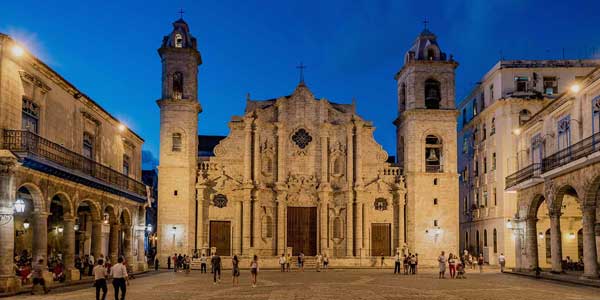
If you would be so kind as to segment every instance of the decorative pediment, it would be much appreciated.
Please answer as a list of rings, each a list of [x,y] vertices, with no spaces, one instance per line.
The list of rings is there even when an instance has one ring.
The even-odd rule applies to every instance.
[[[288,201],[293,201],[306,203],[307,202],[316,201],[318,182],[316,176],[312,175],[290,174],[288,177],[287,184],[288,196],[287,194]]]
[[[372,192],[386,192],[391,190],[391,185],[385,181],[385,180],[382,175],[378,175],[378,177],[374,180],[370,182],[365,186],[365,190]]]
[[[38,77],[25,71],[21,70],[19,72],[22,80],[31,83],[37,87],[42,89],[44,94],[45,93],[46,93],[52,89]]]

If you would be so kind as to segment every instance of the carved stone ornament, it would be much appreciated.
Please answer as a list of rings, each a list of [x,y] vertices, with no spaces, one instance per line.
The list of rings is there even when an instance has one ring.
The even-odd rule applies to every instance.
[[[15,173],[16,169],[17,162],[16,158],[12,157],[0,157],[0,176],[2,175],[6,176],[7,175],[12,175]]]
[[[226,196],[222,194],[218,194],[214,196],[213,201],[214,206],[218,207],[219,208],[223,208],[227,206],[228,200]]]
[[[13,215],[11,214],[2,213],[1,215],[0,213],[0,226],[3,226],[9,223],[13,220]]]

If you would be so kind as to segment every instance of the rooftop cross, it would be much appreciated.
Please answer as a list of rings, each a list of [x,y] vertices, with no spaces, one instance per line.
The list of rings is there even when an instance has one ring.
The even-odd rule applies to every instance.
[[[180,15],[180,19],[184,19],[183,18],[184,11],[181,7],[179,12],[178,12]]]
[[[300,83],[304,83],[304,69],[308,66],[306,66],[301,62],[296,68],[300,70],[299,73],[300,79]]]
[[[424,26],[425,31],[426,30],[428,29],[428,24],[429,22],[426,17],[423,22]]]

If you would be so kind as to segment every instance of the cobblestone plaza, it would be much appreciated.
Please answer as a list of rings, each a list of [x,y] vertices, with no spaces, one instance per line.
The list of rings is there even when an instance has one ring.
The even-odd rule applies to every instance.
[[[165,272],[132,280],[127,292],[127,300],[149,299],[158,300],[216,299],[370,299],[524,299],[532,300],[537,299],[599,299],[600,292],[597,288],[577,286],[513,275],[501,274],[494,270],[482,274],[474,273],[467,273],[467,279],[462,280],[452,279],[438,280],[433,270],[427,270],[415,276],[395,275],[391,274],[392,269],[378,270],[334,270],[318,273],[313,271],[284,273],[272,270],[261,271],[257,288],[251,288],[250,275],[247,270],[242,270],[239,287],[231,287],[230,270],[224,270],[223,279],[219,285],[213,285],[212,274],[204,274],[194,271],[189,275],[182,273]],[[94,299],[94,288],[86,288],[70,291],[52,291],[49,295],[19,296],[9,299],[30,299],[65,300]],[[110,285],[107,299],[113,299],[114,295]]]

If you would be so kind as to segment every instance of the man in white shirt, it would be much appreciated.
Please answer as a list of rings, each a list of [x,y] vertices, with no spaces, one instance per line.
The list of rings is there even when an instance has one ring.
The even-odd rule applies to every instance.
[[[107,291],[107,286],[106,279],[108,275],[108,273],[106,269],[103,264],[104,263],[103,259],[99,259],[98,264],[94,267],[93,271],[94,281],[94,285],[96,288],[96,300],[100,300],[100,290],[102,290],[102,300],[105,300]]]
[[[498,258],[498,261],[500,265],[501,272],[504,272],[505,264],[506,260],[504,255],[503,254],[502,252]]]
[[[115,300],[119,300],[119,291],[120,289],[122,294],[120,300],[125,300],[126,290],[126,283],[128,283],[128,275],[126,267],[123,264],[123,257],[118,257],[118,263],[111,267],[110,273],[113,279],[112,283],[114,288],[115,296]]]
[[[402,257],[400,256],[400,252],[398,251],[395,258],[395,263],[394,274],[400,274],[400,268],[402,260]]]
[[[94,265],[96,264],[94,256],[90,253],[89,258],[88,266],[89,264],[88,276],[92,276]]]

